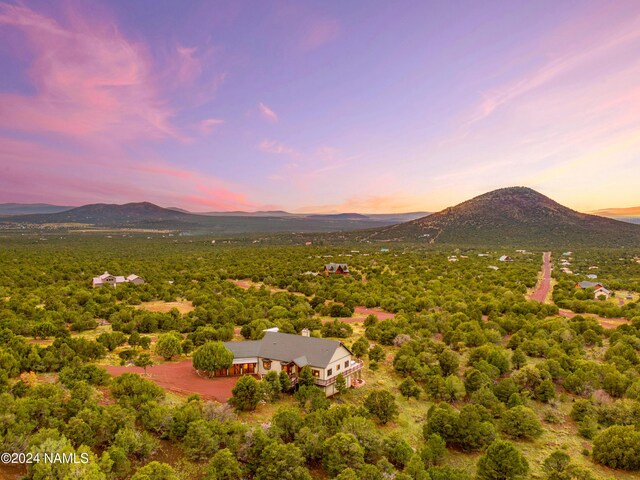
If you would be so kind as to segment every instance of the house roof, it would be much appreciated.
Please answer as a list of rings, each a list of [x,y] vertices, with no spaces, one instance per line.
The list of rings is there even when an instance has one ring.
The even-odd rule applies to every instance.
[[[583,281],[578,283],[578,286],[583,289],[595,287],[600,287],[603,285],[602,284],[598,282]]]
[[[126,277],[127,282],[128,281],[132,281],[136,279],[141,278],[135,274],[132,274]]]
[[[345,263],[327,263],[329,264],[325,264],[325,269],[329,271],[329,272],[333,272],[335,271],[339,268],[341,268],[343,272],[348,272],[348,265]]]
[[[275,332],[266,332],[262,340],[237,342],[225,342],[225,346],[233,353],[235,358],[246,357],[257,357],[289,362],[293,361],[301,367],[307,364],[318,367],[326,367],[335,353],[337,349],[345,346],[339,341]]]
[[[109,274],[106,270],[103,274],[96,278],[101,278],[99,279],[103,280],[109,277],[113,277],[113,275]]]

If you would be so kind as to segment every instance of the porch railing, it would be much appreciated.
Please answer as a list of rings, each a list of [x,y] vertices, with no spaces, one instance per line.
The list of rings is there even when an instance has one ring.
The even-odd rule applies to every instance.
[[[316,379],[315,382],[316,385],[325,387],[334,383],[335,383],[336,379],[338,375],[340,373],[345,377],[362,369],[365,363],[361,360],[352,360],[351,364],[348,368],[343,371],[337,374],[328,379]]]

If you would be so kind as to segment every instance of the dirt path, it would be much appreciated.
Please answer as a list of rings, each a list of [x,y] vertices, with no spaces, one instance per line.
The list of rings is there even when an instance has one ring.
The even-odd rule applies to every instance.
[[[630,323],[628,319],[622,318],[608,318],[602,317],[592,314],[584,313],[580,314],[570,311],[571,310],[559,309],[559,315],[566,318],[572,318],[578,315],[585,317],[589,317],[594,318],[598,321],[598,323],[606,329],[613,329],[621,325]]]
[[[539,284],[534,292],[530,295],[529,299],[540,302],[540,303],[544,303],[548,295],[550,290],[551,280],[551,267],[550,260],[551,252],[544,252],[543,256],[542,277]]]
[[[203,398],[211,400],[216,400],[223,403],[229,400],[232,396],[231,391],[239,377],[221,377],[212,379],[201,377],[196,373],[192,366],[192,361],[188,359],[183,361],[170,363],[159,364],[148,368],[146,377],[142,368],[133,366],[107,366],[103,367],[113,376],[118,376],[124,373],[137,373],[154,382],[164,389],[183,395],[198,394]]]

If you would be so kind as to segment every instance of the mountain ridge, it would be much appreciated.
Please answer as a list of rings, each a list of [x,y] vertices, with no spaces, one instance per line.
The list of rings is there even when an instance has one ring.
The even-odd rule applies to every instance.
[[[568,243],[596,245],[603,242],[619,245],[627,245],[640,241],[640,226],[608,218],[578,212],[560,204],[528,187],[508,187],[486,193],[426,217],[387,227],[374,232],[368,237],[373,240],[417,240],[432,243],[487,244],[511,244],[518,243],[530,245],[537,243],[548,245]]]

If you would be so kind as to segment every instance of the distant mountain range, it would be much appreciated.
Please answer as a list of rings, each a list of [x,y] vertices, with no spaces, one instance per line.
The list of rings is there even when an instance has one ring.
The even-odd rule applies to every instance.
[[[372,231],[365,238],[372,240],[424,241],[430,243],[534,245],[548,246],[557,245],[582,245],[603,246],[636,245],[640,242],[640,226],[608,218],[576,212],[529,188],[523,187],[511,187],[490,192],[426,217]]]
[[[70,206],[62,206],[40,203],[31,204],[9,203],[0,204],[0,216],[5,215],[20,215],[46,213],[57,213],[75,208]]]
[[[368,241],[415,241],[429,243],[492,245],[504,244],[533,246],[574,245],[606,246],[637,245],[640,241],[640,225],[574,211],[529,188],[523,187],[512,187],[493,191],[433,214],[424,212],[366,215],[355,213],[323,214],[294,214],[282,211],[242,212],[212,212],[197,214],[175,208],[163,208],[148,202],[123,204],[94,204],[73,208],[50,205],[30,205],[8,204],[0,205],[0,212],[17,212],[27,210],[30,214],[16,214],[0,218],[0,229],[37,227],[46,223],[49,227],[72,229],[82,225],[98,229],[122,228],[168,230],[227,235],[261,233],[288,233],[353,232],[348,237]],[[607,209],[606,213],[635,213],[636,209]],[[43,213],[31,213],[38,209],[49,210]]]
[[[353,231],[389,225],[420,217],[425,213],[363,215],[359,214],[315,215],[292,214],[280,211],[251,213],[245,212],[212,212],[204,214],[196,214],[175,208],[163,208],[148,202],[121,204],[92,204],[51,213],[36,213],[12,215],[0,218],[0,222],[8,227],[12,225],[29,226],[46,225],[60,225],[60,228],[73,228],[74,224],[88,225],[99,228],[133,228],[183,230],[199,233],[237,234],[241,233],[314,232]]]
[[[599,210],[592,212],[593,214],[625,221],[627,222],[640,224],[640,207],[628,207],[626,208],[611,208]]]

